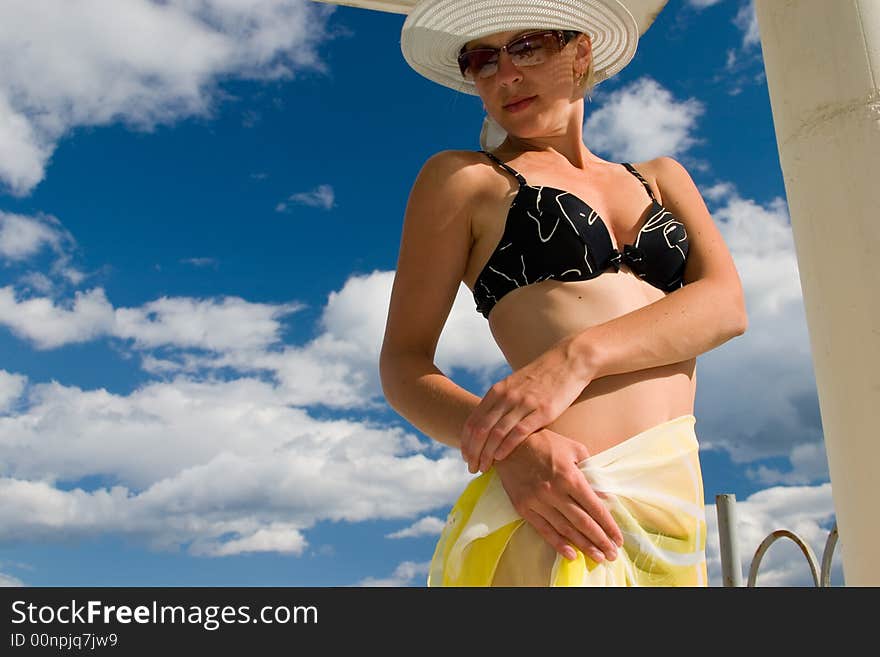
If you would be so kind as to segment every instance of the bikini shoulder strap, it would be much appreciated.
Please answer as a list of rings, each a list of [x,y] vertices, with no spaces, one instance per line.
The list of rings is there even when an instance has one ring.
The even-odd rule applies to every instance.
[[[488,157],[515,177],[521,186],[526,186],[527,184],[526,179],[521,174],[511,167],[503,162],[493,154],[485,150],[480,150],[479,152],[486,154]]]
[[[622,162],[621,164],[636,177],[640,180],[646,189],[651,199],[657,202],[652,192],[650,187],[644,178],[630,163],[626,162]]]

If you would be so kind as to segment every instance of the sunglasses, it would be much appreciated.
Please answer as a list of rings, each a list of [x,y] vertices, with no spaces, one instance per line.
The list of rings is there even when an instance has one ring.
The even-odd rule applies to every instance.
[[[527,33],[519,36],[500,48],[482,47],[469,50],[462,50],[458,58],[459,67],[465,80],[473,81],[477,78],[489,78],[497,72],[499,58],[501,51],[506,51],[516,67],[532,66],[543,63],[549,55],[561,51],[570,40],[580,33],[576,31],[552,30],[546,30]]]

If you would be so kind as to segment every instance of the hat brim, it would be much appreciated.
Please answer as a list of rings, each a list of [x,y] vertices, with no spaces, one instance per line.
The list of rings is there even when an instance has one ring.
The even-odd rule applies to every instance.
[[[404,58],[413,69],[428,79],[461,92],[477,95],[474,83],[463,78],[457,60],[461,47],[469,41],[499,32],[528,29],[557,29],[574,30],[588,34],[591,40],[596,84],[614,75],[629,63],[635,54],[640,32],[635,18],[619,0],[544,0],[540,2],[524,0],[425,0],[417,3],[404,22],[401,34],[401,50]]]

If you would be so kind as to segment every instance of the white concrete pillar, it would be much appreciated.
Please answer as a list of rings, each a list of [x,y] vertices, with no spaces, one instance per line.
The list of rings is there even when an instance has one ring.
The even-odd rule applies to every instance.
[[[842,556],[845,586],[880,586],[880,514],[877,507],[880,502],[880,91],[880,0],[755,0],[777,144],[791,218],[814,366]]]

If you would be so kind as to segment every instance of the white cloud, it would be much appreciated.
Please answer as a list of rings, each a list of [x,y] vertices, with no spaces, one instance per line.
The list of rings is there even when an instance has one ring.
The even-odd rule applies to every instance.
[[[349,277],[341,291],[330,293],[320,324],[326,336],[332,336],[333,340],[350,345],[352,353],[360,353],[373,371],[377,370],[379,354],[383,338],[394,272],[377,272],[367,275]],[[460,285],[450,313],[439,340],[435,360],[441,369],[465,368],[474,372],[487,370],[492,371],[505,365],[504,357],[491,335],[486,322],[475,310],[474,301],[467,287]]]
[[[770,485],[780,483],[786,485],[798,485],[829,478],[827,456],[823,441],[815,438],[813,443],[801,444],[795,444],[787,455],[792,469],[786,472],[762,464],[755,467],[748,467],[745,472],[746,476],[763,485]]]
[[[753,0],[748,0],[740,6],[734,19],[734,24],[742,30],[744,47],[757,46],[760,44],[760,34],[754,2]]]
[[[278,522],[274,522],[265,527],[256,530],[245,538],[228,540],[222,543],[215,541],[197,541],[190,551],[195,555],[222,556],[256,552],[270,552],[285,553],[300,556],[309,544],[297,526]]]
[[[297,303],[279,304],[250,303],[236,296],[213,300],[163,297],[137,308],[120,308],[115,311],[115,322],[110,334],[116,337],[133,340],[136,349],[146,349],[167,345],[179,348],[197,348],[215,351],[264,349],[278,341],[281,328],[279,318],[300,310],[303,306]]]
[[[651,78],[643,77],[621,88],[605,93],[600,85],[593,95],[593,103],[601,105],[590,111],[584,127],[584,140],[593,148],[614,161],[638,161],[649,160],[663,155],[675,157],[701,141],[693,135],[697,119],[704,111],[703,104],[694,99],[679,102],[664,88]]]
[[[764,69],[763,54],[760,45],[760,32],[753,0],[747,0],[738,7],[732,22],[742,34],[742,44],[726,48],[725,62],[710,81],[724,87],[727,94],[733,96],[740,94],[745,88],[757,84],[766,87],[766,73]]]
[[[331,293],[320,323],[326,333],[353,344],[368,354],[371,363],[377,363],[384,331],[394,272],[374,272],[370,275],[350,277],[341,291]],[[484,318],[476,312],[473,298],[467,287],[460,285],[446,324],[438,341],[436,360],[441,369],[465,368],[471,371],[493,370],[506,365],[503,355],[495,343]]]
[[[811,353],[790,219],[783,199],[774,199],[765,206],[740,198],[730,185],[714,187],[713,196],[718,203],[712,214],[732,254],[743,284],[750,327],[745,334],[698,358],[699,405],[708,411],[699,417],[697,431],[705,448],[722,449],[729,452],[734,461],[742,463],[775,456],[787,456],[796,470],[785,474],[765,468],[748,472],[764,483],[814,483],[828,479]]]
[[[763,207],[750,200],[741,199],[735,192],[731,192],[724,201],[713,209],[713,218],[720,223],[720,229],[740,271],[749,304],[749,314],[757,317],[777,319],[784,313],[786,305],[800,302],[802,298],[798,268],[790,219],[784,199],[776,198]]]
[[[32,271],[21,276],[17,282],[19,289],[24,291],[29,294],[35,292],[50,295],[56,287],[50,278],[41,272]]]
[[[56,272],[64,278],[68,280],[72,285],[77,286],[86,278],[87,275],[74,268],[65,265],[67,258],[62,258],[52,270]]]
[[[320,335],[302,346],[281,345],[282,318],[303,308],[300,303],[270,304],[251,303],[233,296],[218,299],[162,298],[134,308],[114,308],[101,288],[76,293],[73,302],[57,302],[47,297],[18,298],[12,286],[0,288],[0,322],[41,350],[103,338],[117,338],[130,341],[133,349],[143,351],[163,348],[169,354],[144,353],[142,369],[155,375],[196,374],[228,367],[242,373],[263,372],[275,378],[284,390],[287,403],[298,405],[322,404],[344,408],[369,407],[384,403],[377,369],[394,272],[378,272],[350,277],[341,290],[331,292],[319,322]],[[476,313],[469,289],[461,285],[437,347],[436,363],[447,373],[460,368],[479,376],[488,387],[492,375],[508,367],[483,318]]]
[[[219,80],[231,76],[262,79],[291,77],[300,71],[324,71],[315,49],[326,36],[324,25],[334,5],[296,0],[169,0],[159,3],[148,0],[81,0],[73,4],[65,0],[7,0],[0,4],[0,54],[5,65],[0,69],[0,178],[15,195],[26,195],[44,176],[46,165],[59,139],[72,128],[122,121],[138,129],[150,130],[156,125],[189,116],[210,114],[214,110]]]
[[[79,285],[88,276],[70,265],[77,247],[76,241],[56,217],[40,213],[35,216],[26,216],[0,211],[0,263],[9,268],[22,265],[35,260],[46,251],[51,252],[49,268],[49,275],[41,271],[34,270],[26,271],[18,276],[18,284],[21,290],[49,295],[61,291],[65,284]]]
[[[489,386],[510,371],[503,354],[495,342],[485,318],[476,311],[473,295],[467,287],[462,285],[459,289],[445,326],[439,338],[435,361],[439,369],[452,376],[457,369],[465,370],[478,377],[480,388],[476,393],[482,395]]]
[[[352,351],[362,354],[371,362],[378,358],[384,333],[386,319],[394,273],[387,271],[375,271],[367,275],[354,275],[349,277],[341,289],[330,293],[319,323],[322,333],[337,341],[343,342],[352,346]]]
[[[4,182],[14,192],[23,193],[38,184],[43,177],[45,164],[51,154],[52,146],[38,135],[26,116],[16,111],[11,105],[4,89],[0,85],[0,160],[0,182]]]
[[[215,258],[203,257],[197,257],[184,259],[180,261],[186,264],[190,264],[196,267],[212,267],[216,268],[218,266],[218,262]]]
[[[361,581],[359,585],[365,587],[392,587],[425,586],[430,565],[429,562],[419,563],[409,561],[405,561],[398,565],[393,574],[387,578],[367,578]]]
[[[184,371],[193,372],[206,367],[215,368],[228,367],[240,371],[265,371],[279,382],[287,403],[302,406],[320,404],[342,408],[385,407],[379,379],[378,364],[394,272],[375,271],[369,274],[351,276],[339,291],[331,292],[319,322],[320,334],[303,346],[288,346],[276,351],[228,350],[216,357],[185,357],[181,365]],[[449,375],[456,369],[465,370],[487,382],[494,373],[509,369],[483,318],[476,313],[472,296],[465,286],[461,284],[446,325],[439,339],[435,363]],[[148,365],[156,371],[174,371],[174,362],[150,360]]]
[[[175,549],[186,544],[190,553],[215,556],[269,550],[299,555],[307,545],[306,531],[320,520],[355,522],[384,518],[412,518],[451,503],[470,477],[462,460],[448,453],[434,460],[423,453],[437,448],[402,430],[346,420],[317,420],[300,409],[290,408],[271,384],[247,379],[203,384],[178,378],[175,382],[150,384],[125,396],[101,390],[85,391],[55,383],[29,385],[25,406],[0,418],[0,463],[5,464],[0,481],[0,540],[50,541],[71,536],[90,536],[113,533],[140,539],[156,549]],[[75,486],[83,477],[104,477],[107,484],[89,491]]]
[[[18,300],[12,286],[0,287],[0,324],[5,324],[19,337],[29,340],[39,349],[55,348],[66,344],[85,342],[108,334],[112,329],[114,322],[113,309],[100,287],[84,293],[76,290],[74,300],[65,307],[54,303],[50,298],[40,297]]]
[[[709,205],[713,202],[722,202],[729,197],[736,196],[736,188],[731,182],[717,182],[713,184],[705,184],[700,187],[701,194],[705,202]]]
[[[386,538],[395,539],[417,537],[429,535],[434,535],[439,536],[446,523],[443,519],[433,516],[429,516],[420,519],[411,525],[401,530],[386,535]]]
[[[58,303],[47,297],[17,298],[13,286],[0,287],[0,324],[5,324],[19,337],[29,340],[39,349],[49,349],[106,337],[132,340],[134,349],[147,349],[167,346],[188,349],[201,349],[214,351],[263,349],[278,342],[282,327],[279,319],[302,308],[299,303],[277,304],[250,303],[236,297],[214,299],[170,298],[164,297],[135,308],[113,308],[101,287],[86,292],[76,291],[72,303]]]
[[[13,261],[21,261],[33,256],[46,246],[59,254],[73,244],[73,238],[61,225],[57,219],[49,215],[42,215],[35,217],[31,217],[8,213],[0,211],[0,257]]]
[[[287,199],[294,203],[314,207],[319,207],[328,210],[333,209],[335,202],[334,191],[330,185],[322,184],[313,190],[308,192],[295,193]],[[282,203],[277,206],[276,210],[280,212],[288,209],[286,203]]]
[[[0,370],[0,413],[7,412],[21,395],[27,383],[27,378],[21,375],[13,374],[4,370]]]
[[[20,580],[14,577],[0,573],[0,587],[21,587],[25,584]]]

